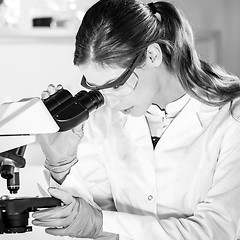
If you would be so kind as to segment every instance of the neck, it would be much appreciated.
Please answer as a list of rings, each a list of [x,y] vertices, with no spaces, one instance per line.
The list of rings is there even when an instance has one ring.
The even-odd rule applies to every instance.
[[[167,71],[165,71],[163,75],[161,72],[161,78],[159,78],[160,88],[159,86],[159,91],[155,98],[153,103],[158,105],[160,108],[165,109],[166,105],[180,98],[187,93],[184,90],[179,81],[177,76],[172,74]]]

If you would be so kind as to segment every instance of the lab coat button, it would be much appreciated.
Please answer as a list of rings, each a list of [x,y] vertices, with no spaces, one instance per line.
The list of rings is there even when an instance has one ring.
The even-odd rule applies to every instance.
[[[149,194],[148,199],[150,202],[153,198],[153,196],[151,195],[150,196]]]

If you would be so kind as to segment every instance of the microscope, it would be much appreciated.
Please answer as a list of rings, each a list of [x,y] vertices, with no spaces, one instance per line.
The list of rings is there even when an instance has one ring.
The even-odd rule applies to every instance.
[[[2,178],[6,179],[7,184],[7,188],[11,194],[16,194],[20,187],[20,183],[19,179],[20,169],[25,167],[26,162],[24,155],[27,144],[35,142],[37,134],[44,134],[70,130],[88,119],[91,112],[104,104],[104,97],[98,90],[88,91],[81,90],[74,97],[67,89],[61,89],[45,100],[37,98],[26,98],[16,102],[8,102],[0,105],[0,173]],[[41,208],[48,208],[57,206],[61,206],[61,201],[52,197],[11,198],[4,195],[0,200],[0,234],[9,233],[22,233],[32,231],[32,227],[28,225],[29,212],[33,212]]]

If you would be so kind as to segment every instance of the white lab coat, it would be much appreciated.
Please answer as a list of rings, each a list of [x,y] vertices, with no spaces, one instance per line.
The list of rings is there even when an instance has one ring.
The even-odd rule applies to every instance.
[[[103,107],[92,114],[85,126],[85,136],[79,147],[79,161],[73,168],[61,187],[75,195],[81,196],[90,201],[97,203],[103,210],[103,231],[120,234],[120,239],[149,240],[233,240],[238,238],[240,223],[240,123],[232,118],[229,113],[229,103],[222,108],[207,106],[192,98],[167,129],[159,141],[154,151],[153,149],[148,126],[144,116],[135,118],[111,112],[107,107]]]

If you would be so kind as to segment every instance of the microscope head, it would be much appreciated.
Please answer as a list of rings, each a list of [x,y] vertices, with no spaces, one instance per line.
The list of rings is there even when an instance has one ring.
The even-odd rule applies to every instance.
[[[40,134],[53,133],[58,131],[59,127],[54,120],[46,107],[41,99],[37,98],[27,98],[19,101],[13,102],[7,102],[0,105],[0,153],[9,150],[22,146],[35,142],[36,138],[35,135]]]

